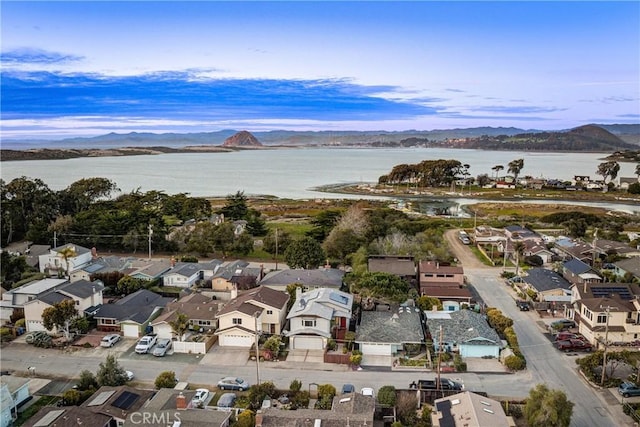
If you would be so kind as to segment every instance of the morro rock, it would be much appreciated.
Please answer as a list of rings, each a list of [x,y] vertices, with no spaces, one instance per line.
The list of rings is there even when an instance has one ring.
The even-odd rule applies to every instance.
[[[241,131],[227,138],[222,145],[224,147],[261,147],[262,145],[254,135],[247,131]]]

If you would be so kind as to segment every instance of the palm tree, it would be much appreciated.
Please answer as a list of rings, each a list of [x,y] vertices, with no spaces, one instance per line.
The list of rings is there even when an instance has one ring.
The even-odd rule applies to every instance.
[[[57,251],[58,255],[59,255],[64,259],[66,267],[65,274],[66,272],[66,277],[69,278],[69,259],[77,256],[77,252],[73,246],[67,246]]]
[[[508,163],[508,171],[509,173],[513,173],[514,177],[514,181],[517,186],[518,176],[521,170],[523,169],[524,165],[524,159],[517,159]]]
[[[494,170],[496,175],[495,174],[496,178],[495,177],[496,181],[498,179],[498,175],[499,171],[503,170],[504,168],[504,166],[500,165],[494,165],[496,166],[492,167],[492,170]]]

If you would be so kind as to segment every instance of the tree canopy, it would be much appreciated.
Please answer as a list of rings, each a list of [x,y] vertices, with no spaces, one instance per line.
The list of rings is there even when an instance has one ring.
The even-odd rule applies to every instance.
[[[355,279],[352,284],[352,291],[361,295],[377,299],[399,302],[403,302],[408,298],[409,284],[404,280],[394,274],[379,272],[372,273],[368,272]]]
[[[325,260],[325,254],[320,244],[316,240],[311,237],[304,237],[300,239],[292,241],[287,248],[284,254],[285,261],[289,267],[293,269],[297,268],[314,269],[323,264]]]
[[[96,376],[97,383],[101,386],[119,386],[124,385],[127,381],[127,375],[125,370],[119,364],[115,355],[110,354],[106,358],[105,362],[101,362]]]
[[[78,312],[75,306],[75,301],[71,299],[68,299],[55,304],[52,306],[44,309],[42,313],[43,325],[46,329],[50,331],[54,328],[61,330],[64,334],[67,341],[70,339],[70,326],[73,319],[78,316]]]
[[[550,389],[544,384],[538,384],[535,388],[531,389],[524,408],[524,415],[527,422],[530,427],[568,427],[570,424],[574,403],[568,400],[566,395],[563,391]]]

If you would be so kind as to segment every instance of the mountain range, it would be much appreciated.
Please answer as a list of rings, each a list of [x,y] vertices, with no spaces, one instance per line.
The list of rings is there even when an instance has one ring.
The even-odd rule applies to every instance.
[[[143,133],[133,132],[124,134],[112,133],[94,137],[70,138],[56,141],[36,140],[6,140],[2,142],[2,149],[23,150],[41,148],[54,149],[112,149],[124,147],[159,147],[182,148],[192,146],[202,146],[223,145],[227,147],[260,146],[430,146],[490,149],[519,150],[602,151],[637,149],[640,144],[640,124],[615,124],[613,125],[587,125],[569,130],[557,131],[528,130],[510,127],[484,127],[431,130],[427,131],[412,130],[391,132],[379,131],[288,131],[282,130],[249,132],[233,130],[224,130],[213,132],[187,133]]]

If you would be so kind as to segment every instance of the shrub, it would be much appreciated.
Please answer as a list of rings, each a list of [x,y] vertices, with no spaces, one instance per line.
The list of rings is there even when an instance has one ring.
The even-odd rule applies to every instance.
[[[245,410],[239,414],[236,421],[233,425],[235,426],[233,427],[254,427],[255,425],[255,413],[250,410]]]
[[[304,390],[306,391],[301,391],[296,393],[290,398],[291,404],[291,409],[299,409],[308,408],[310,399],[310,395],[308,391]]]
[[[319,398],[328,397],[331,399],[336,395],[336,388],[331,384],[323,384],[318,386],[318,396]]]
[[[350,364],[355,366],[359,366],[362,361],[362,356],[361,354],[353,353],[349,358]]]
[[[252,385],[249,390],[249,394],[250,408],[255,410],[259,409],[262,405],[262,403],[267,396],[274,396],[276,390],[275,386],[273,382],[267,381],[268,382],[263,382],[259,385]]]
[[[526,365],[526,361],[523,356],[519,355],[509,355],[505,360],[505,366],[512,371],[516,371],[525,369]]]
[[[467,366],[466,362],[463,361],[461,356],[457,353],[454,357],[454,366],[457,372],[466,372],[467,370]]]
[[[299,380],[295,379],[291,381],[289,389],[291,392],[296,393],[300,391],[302,387],[302,382]]]
[[[24,328],[26,323],[25,318],[20,318],[15,322],[15,326],[16,328],[20,328],[20,327]]]
[[[265,342],[263,346],[265,349],[270,350],[273,354],[277,355],[279,353],[282,341],[280,336],[278,335],[272,335],[272,336],[268,338]]]
[[[396,390],[394,386],[387,385],[380,388],[378,392],[377,398],[379,403],[383,405],[391,407],[395,406],[396,400]]]
[[[97,390],[99,387],[95,375],[91,371],[87,370],[83,370],[80,374],[80,378],[78,384],[77,383],[78,390],[84,391],[85,390]]]
[[[335,340],[331,338],[329,338],[327,342],[327,348],[329,351],[333,351],[337,349],[337,344]]]
[[[157,389],[166,388],[174,388],[178,382],[175,375],[175,372],[171,371],[164,371],[159,374],[155,380],[155,386]]]
[[[12,341],[14,337],[12,332],[10,328],[2,327],[4,328],[0,328],[0,342],[7,342]]]

